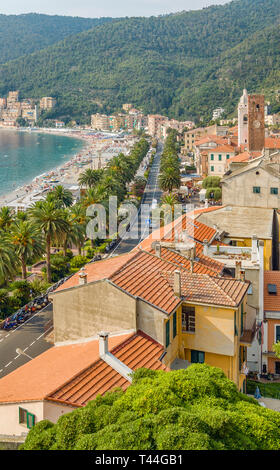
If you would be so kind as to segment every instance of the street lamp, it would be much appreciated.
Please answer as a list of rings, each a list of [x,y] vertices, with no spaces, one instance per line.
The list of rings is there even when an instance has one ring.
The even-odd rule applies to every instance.
[[[24,355],[28,357],[28,358],[32,360],[33,358],[27,354],[19,348],[17,348],[16,351],[17,354],[20,355]]]

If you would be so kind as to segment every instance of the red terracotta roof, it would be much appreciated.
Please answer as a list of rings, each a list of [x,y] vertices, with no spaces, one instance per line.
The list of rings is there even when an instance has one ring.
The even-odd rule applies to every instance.
[[[125,390],[130,384],[127,380],[101,359],[100,359],[73,378],[67,383],[52,393],[48,395],[47,399],[53,401],[63,403],[74,406],[84,406],[98,395],[103,395],[114,388],[119,387]],[[165,366],[158,360],[164,351],[164,347],[139,330],[138,333],[134,335],[112,350],[111,353],[131,369],[135,371],[140,368],[145,368],[155,370],[167,370]]]
[[[130,253],[122,255],[91,263],[85,266],[85,271],[87,274],[87,282],[92,282],[104,279],[106,279],[121,267],[135,256],[135,252],[130,252]],[[54,292],[56,292],[71,288],[79,285],[79,272],[78,272],[63,284]]]
[[[6,403],[43,400],[47,396],[67,382],[77,374],[99,360],[99,340],[97,339],[92,341],[62,346],[54,346],[34,359],[4,377],[0,379],[0,403]],[[109,351],[123,343],[134,335],[133,333],[109,337]]]
[[[212,259],[204,256],[201,253],[195,262],[194,260],[193,267],[193,272],[200,274],[207,274],[211,276],[217,276],[217,274],[221,274],[223,270],[224,266],[223,264]],[[189,260],[185,257],[179,253],[171,249],[161,246],[161,258],[165,260],[189,271],[191,271],[191,264]],[[150,252],[155,255],[155,250],[151,249]]]
[[[236,162],[236,163],[240,162],[244,162],[252,160],[262,155],[262,152],[252,152],[250,153],[246,151],[235,156],[230,158],[227,163],[229,164],[232,162]]]
[[[169,314],[173,312],[177,308],[181,301],[175,294],[173,290],[161,273],[166,270],[173,271],[177,269],[177,266],[167,262],[162,259],[145,252],[140,251],[135,258],[124,266],[116,273],[110,277],[110,281],[133,296],[138,297],[146,301],[165,312]]]
[[[265,148],[268,149],[280,149],[280,138],[273,137],[269,137],[265,139]]]
[[[208,150],[208,153],[213,152],[211,153],[216,153],[220,152],[225,153],[234,153],[234,148],[232,146],[226,145],[221,145],[216,148]]]
[[[214,228],[208,226],[197,220],[194,221],[192,218],[193,212],[189,214],[184,214],[174,221],[166,226],[154,231],[145,239],[137,246],[135,250],[140,247],[145,250],[149,250],[151,247],[153,242],[161,240],[166,241],[174,242],[175,238],[175,231],[179,236],[182,236],[182,231],[186,231],[191,239],[197,242],[203,243],[206,238],[209,242],[213,240],[217,232]],[[215,208],[215,210],[221,209],[221,206]]]
[[[185,273],[187,272],[181,272],[181,292],[185,301],[196,303],[201,303],[213,305],[237,308],[244,297],[249,287],[250,283],[247,281],[244,282],[236,279],[224,278],[216,278],[206,275]],[[174,273],[168,273],[167,278],[172,286],[174,285]]]
[[[264,276],[264,310],[269,311],[276,311],[280,312],[280,271],[265,271]],[[276,285],[277,292],[276,296],[275,294],[269,294],[268,289],[268,285],[271,284]]]
[[[195,141],[195,145],[198,146],[202,145],[206,143],[214,142],[218,144],[222,144],[225,143],[225,138],[224,138],[220,136],[212,135],[207,135],[209,136],[202,137]]]

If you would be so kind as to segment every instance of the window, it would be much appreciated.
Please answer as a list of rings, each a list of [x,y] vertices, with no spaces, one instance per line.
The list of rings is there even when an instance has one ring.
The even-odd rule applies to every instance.
[[[229,159],[230,157],[230,155],[228,153],[226,156],[226,159]]]
[[[170,342],[170,321],[169,319],[166,323],[166,349],[169,346]]]
[[[211,166],[211,171],[214,172],[214,166]]]
[[[195,308],[191,307],[183,306],[182,309],[182,331],[185,332],[195,332]]]
[[[253,193],[256,194],[260,194],[261,191],[260,187],[253,187]]]
[[[267,286],[267,290],[269,295],[277,295],[277,285],[275,284],[268,284]]]
[[[280,341],[280,326],[276,326],[275,331],[275,341],[276,343]]]
[[[173,316],[173,340],[176,336],[177,334],[177,312],[175,312]]]
[[[201,351],[191,350],[191,363],[204,363],[205,361],[205,353]]]
[[[22,424],[26,425],[28,429],[31,429],[35,424],[35,415],[30,413],[25,409],[21,408],[19,408],[19,423]]]
[[[211,159],[213,162],[214,158],[214,154],[211,154]]]
[[[272,187],[270,189],[270,193],[274,195],[278,195],[278,188]]]
[[[222,159],[222,155],[219,155],[219,161],[223,160]]]

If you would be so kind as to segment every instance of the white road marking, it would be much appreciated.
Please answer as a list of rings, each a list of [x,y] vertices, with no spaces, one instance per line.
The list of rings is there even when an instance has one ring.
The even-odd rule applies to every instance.
[[[7,367],[13,362],[11,361],[6,365],[4,366]]]

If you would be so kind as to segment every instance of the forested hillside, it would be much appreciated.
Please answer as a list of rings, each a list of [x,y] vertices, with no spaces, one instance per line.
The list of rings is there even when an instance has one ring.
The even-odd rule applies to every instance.
[[[97,25],[111,21],[110,18],[91,19],[74,17],[58,16],[52,16],[40,14],[4,15],[0,15],[0,64],[8,61],[44,48],[57,42],[71,35],[75,35],[83,31],[91,29]]]
[[[251,92],[265,91],[274,104],[276,110],[275,90],[279,88],[280,18],[280,0],[237,0],[223,6],[216,6],[193,12],[186,12],[159,17],[120,19],[68,38],[48,48],[0,66],[0,96],[12,88],[21,90],[23,96],[39,97],[45,95],[57,96],[59,105],[55,114],[61,118],[73,115],[78,120],[86,119],[93,112],[110,112],[119,110],[123,102],[132,102],[147,113],[157,112],[178,118],[210,119],[213,108],[223,106],[228,114],[233,112],[244,85]]]

